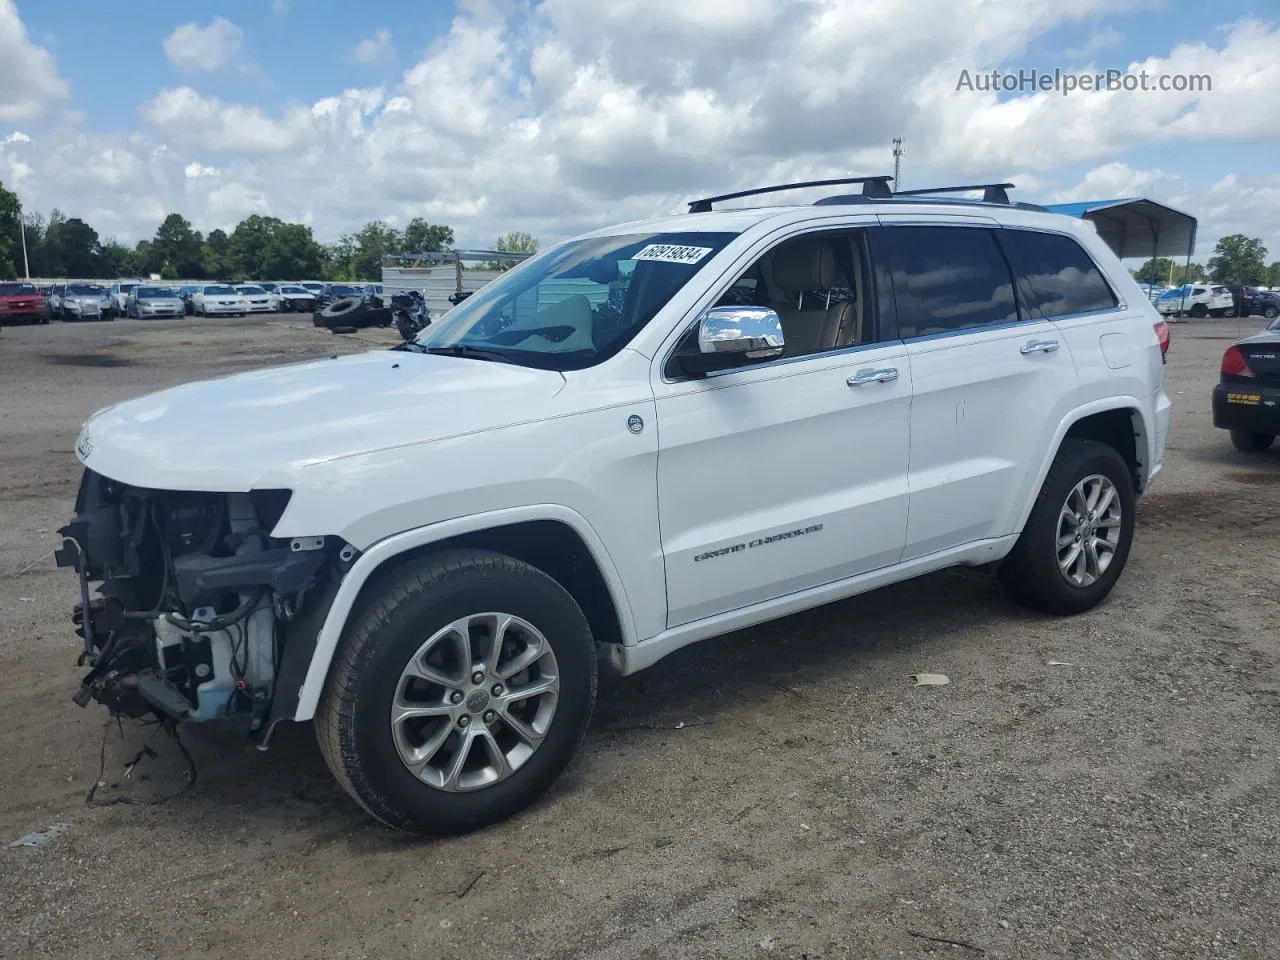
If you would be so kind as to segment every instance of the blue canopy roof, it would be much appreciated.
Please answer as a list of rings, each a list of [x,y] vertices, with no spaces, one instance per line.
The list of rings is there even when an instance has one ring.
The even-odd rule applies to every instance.
[[[1190,215],[1145,198],[1120,198],[1045,205],[1050,211],[1087,220],[1093,223],[1102,238],[1121,259],[1148,259],[1154,257],[1190,257],[1194,249],[1197,220]]]

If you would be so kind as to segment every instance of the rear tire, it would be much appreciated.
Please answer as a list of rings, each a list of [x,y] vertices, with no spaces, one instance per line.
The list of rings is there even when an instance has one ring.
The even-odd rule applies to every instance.
[[[1127,465],[1116,449],[1095,441],[1070,438],[1064,440],[1049,470],[1017,544],[998,569],[999,580],[1014,601],[1035,610],[1062,615],[1078,614],[1096,606],[1109,594],[1123,571],[1132,543],[1135,514],[1134,481]],[[1111,502],[1090,522],[1086,511],[1079,511],[1088,531],[1083,540],[1073,535],[1080,530],[1068,518],[1068,510],[1080,504],[1078,491],[1103,488],[1096,502],[1085,506],[1090,510],[1101,506],[1108,484],[1113,492]],[[1103,568],[1099,560],[1088,573],[1089,545],[1097,542],[1093,557],[1109,554]],[[1073,547],[1085,553],[1084,557],[1064,570],[1063,562],[1072,556]],[[1115,529],[1116,541],[1104,550],[1100,539],[1110,536]],[[1081,572],[1081,581],[1072,580],[1067,570]]]
[[[597,692],[596,649],[586,618],[568,591],[540,570],[503,554],[479,550],[452,550],[424,558],[370,585],[368,599],[354,612],[338,648],[316,714],[316,731],[323,756],[337,780],[370,814],[394,829],[426,835],[450,835],[472,831],[513,815],[543,795],[568,764],[587,728]],[[549,701],[549,712],[516,716],[529,732],[542,731],[531,751],[523,754],[519,743],[531,743],[503,721],[501,711],[509,708],[514,716],[523,703],[542,712]],[[509,616],[525,624],[506,629],[495,669],[486,664],[497,625],[485,632],[486,621]],[[430,715],[392,725],[392,712],[395,701],[428,706]],[[527,684],[549,682],[558,681],[558,692],[514,697]],[[501,675],[525,653],[546,650],[522,670],[506,678]],[[483,783],[499,753],[513,769]],[[466,636],[466,662],[452,638]],[[406,751],[420,764],[419,773],[411,771]],[[449,683],[422,678],[426,669]],[[465,632],[450,632],[460,622]]]
[[[1237,450],[1247,453],[1261,453],[1270,448],[1275,439],[1275,434],[1257,433],[1245,430],[1234,429],[1230,431],[1231,441]]]
[[[1205,304],[1195,304],[1190,308],[1189,315],[1193,318],[1202,319],[1208,316],[1209,312]]]

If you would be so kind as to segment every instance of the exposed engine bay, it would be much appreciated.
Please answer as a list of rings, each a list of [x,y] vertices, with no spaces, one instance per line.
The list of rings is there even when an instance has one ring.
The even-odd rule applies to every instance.
[[[280,539],[269,536],[291,498],[288,489],[238,493],[170,492],[131,487],[86,470],[78,493],[75,518],[59,531],[65,541],[56,555],[58,565],[77,569],[81,596],[72,616],[85,648],[78,662],[91,667],[73,698],[81,707],[96,699],[116,715],[181,720],[248,719],[250,731],[262,737],[277,720],[288,718],[319,627],[336,587],[357,555],[353,547],[334,537]]]

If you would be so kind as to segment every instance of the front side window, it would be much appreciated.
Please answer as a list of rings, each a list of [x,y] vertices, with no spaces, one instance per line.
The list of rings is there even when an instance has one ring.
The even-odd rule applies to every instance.
[[[1045,319],[1061,316],[1115,308],[1120,303],[1095,263],[1079,243],[1069,236],[1023,229],[1005,228],[999,235],[1018,263],[1025,279],[1030,310]]]
[[[877,261],[884,257],[890,265],[901,337],[905,339],[1017,321],[1019,317],[1010,269],[990,229],[983,228],[942,226],[889,226],[876,229],[873,255]]]
[[[658,234],[635,234],[587,238],[557,245],[519,264],[466,299],[419,335],[415,343],[424,350],[480,357],[555,370],[583,369],[602,362],[626,345],[692,277],[737,235],[732,233],[682,232]]]

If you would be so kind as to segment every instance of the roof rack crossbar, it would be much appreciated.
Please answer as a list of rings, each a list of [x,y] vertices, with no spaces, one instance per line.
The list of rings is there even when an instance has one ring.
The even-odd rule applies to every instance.
[[[689,202],[689,213],[711,212],[713,203],[751,196],[802,188],[846,184],[863,184],[863,196],[887,200],[892,194],[887,184],[893,180],[892,176],[870,176],[820,180],[773,185],[723,195],[700,199]]]
[[[963,185],[896,191],[894,196],[913,196],[933,194],[967,192],[977,190],[983,190],[982,202],[1009,205],[1011,202],[1006,191],[1015,187],[1014,183],[995,183]]]

